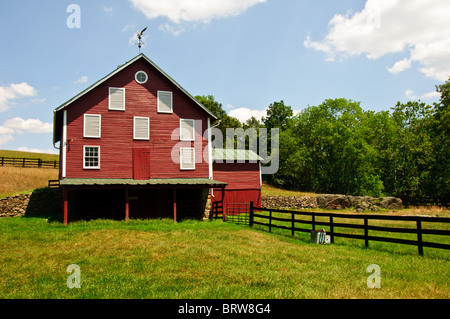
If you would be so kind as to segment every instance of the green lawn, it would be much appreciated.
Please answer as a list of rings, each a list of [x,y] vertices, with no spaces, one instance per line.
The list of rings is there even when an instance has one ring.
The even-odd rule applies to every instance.
[[[169,220],[131,221],[107,221],[101,220],[72,223],[68,226],[38,218],[0,218],[0,298],[231,298],[430,298],[450,298],[449,280],[450,252],[422,257],[408,251],[391,251],[387,249],[366,249],[350,244],[320,245],[310,244],[307,239],[278,235],[218,221],[207,222],[187,221],[176,224]],[[367,267],[372,264],[378,264],[381,270],[381,289],[371,289],[367,288]],[[66,282],[69,275],[66,270],[70,264],[79,265],[81,273],[81,288],[68,289]]]

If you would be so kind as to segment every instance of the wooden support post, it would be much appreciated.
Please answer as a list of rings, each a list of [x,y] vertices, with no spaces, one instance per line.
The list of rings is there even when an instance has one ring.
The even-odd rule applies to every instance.
[[[129,192],[128,188],[125,188],[125,221],[129,221]]]
[[[176,199],[176,188],[174,188],[173,191],[173,211],[174,221],[176,224],[177,220],[177,207],[176,202],[177,204]]]
[[[68,193],[66,187],[64,187],[62,188],[63,196],[63,221],[64,225],[67,225],[68,223]]]
[[[223,222],[227,221],[226,220],[226,208],[224,206],[224,202],[225,190],[223,186],[221,191],[222,193],[222,214]]]

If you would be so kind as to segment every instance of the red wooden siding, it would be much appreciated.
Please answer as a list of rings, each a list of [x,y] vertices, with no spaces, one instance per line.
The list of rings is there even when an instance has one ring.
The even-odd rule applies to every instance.
[[[222,197],[222,191],[219,189],[213,189],[213,195],[211,198],[211,202],[219,202],[223,200],[223,208],[226,210],[228,203],[249,203],[253,201],[256,207],[261,205],[261,185],[259,163],[213,163],[213,175],[214,179],[220,181],[228,183]]]
[[[66,164],[66,178],[133,178],[135,173],[133,166],[133,149],[146,148],[150,150],[150,178],[209,178],[208,164],[203,160],[202,153],[207,145],[207,140],[203,138],[203,133],[207,128],[207,115],[204,111],[157,70],[143,59],[139,59],[135,62],[78,99],[67,107],[67,138],[69,142],[67,147]],[[197,162],[193,171],[180,171],[180,164],[172,162],[171,153],[173,148],[181,146],[186,147],[196,147],[196,159],[201,159],[201,163]],[[196,133],[196,142],[180,142],[179,135],[172,141],[172,131],[180,127],[180,119],[190,119],[201,120],[202,130]],[[83,119],[85,114],[101,114],[101,138],[83,138]],[[100,146],[100,170],[89,170],[83,169],[83,145]],[[133,139],[133,120],[135,116],[142,117],[150,117],[150,137],[149,141]],[[108,110],[108,103],[109,87],[118,87],[125,88],[125,111]],[[157,91],[173,91],[173,114],[157,113]],[[149,80],[142,85],[135,82],[135,73],[140,70],[144,70],[148,74]]]

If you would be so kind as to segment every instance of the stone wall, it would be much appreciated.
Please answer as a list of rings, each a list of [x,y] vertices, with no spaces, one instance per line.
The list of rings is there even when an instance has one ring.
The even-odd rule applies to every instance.
[[[311,208],[312,209],[317,208],[335,210],[354,208],[357,212],[361,212],[369,210],[372,211],[377,211],[381,208],[388,209],[403,209],[402,200],[394,197],[386,197],[376,198],[365,196],[366,197],[358,196],[336,195],[322,195],[314,197],[300,197],[278,196],[262,196],[262,206],[268,208],[299,209]]]
[[[47,189],[45,190],[40,190],[25,194],[16,195],[0,199],[0,217],[12,217],[16,216],[39,217],[45,217],[50,218],[52,217],[59,218],[62,212],[61,201],[62,197],[60,189]]]

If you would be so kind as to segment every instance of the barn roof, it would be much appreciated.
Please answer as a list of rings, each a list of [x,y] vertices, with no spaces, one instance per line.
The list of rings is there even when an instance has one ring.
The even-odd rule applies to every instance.
[[[118,73],[140,59],[144,59],[146,61],[151,65],[170,81],[194,102],[210,116],[214,119],[218,118],[207,108],[197,100],[188,92],[172,78],[151,60],[146,56],[142,52],[139,55],[124,64],[119,66],[118,68],[87,88],[64,103],[57,107],[54,111],[54,128],[53,140],[54,144],[59,141],[61,137],[62,117],[62,111],[72,103]]]
[[[67,178],[60,181],[60,185],[67,186],[100,186],[115,185],[146,186],[169,185],[177,185],[184,186],[182,185],[196,186],[194,185],[200,186],[204,185],[209,186],[226,186],[228,183],[213,180],[206,178],[186,178],[164,179],[151,179],[145,180],[123,179],[109,179],[87,178]]]
[[[224,160],[233,161],[237,160],[242,161],[261,161],[264,159],[258,155],[258,154],[251,150],[239,149],[220,149],[214,148],[212,154],[213,160]]]

